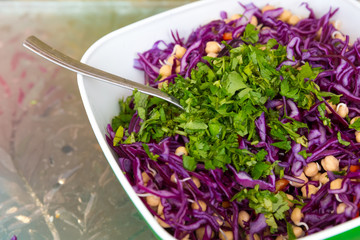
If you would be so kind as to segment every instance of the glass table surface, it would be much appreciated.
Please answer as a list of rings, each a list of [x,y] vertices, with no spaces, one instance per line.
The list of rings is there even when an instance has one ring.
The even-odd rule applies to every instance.
[[[78,90],[75,73],[61,68],[39,57],[23,47],[22,42],[28,35],[34,35],[76,59],[80,59],[88,47],[105,34],[136,21],[166,10],[191,2],[191,0],[166,1],[134,0],[135,1],[36,2],[24,2],[10,1],[0,2],[0,163],[0,239],[10,239],[14,234],[20,239],[88,239],[156,239],[123,190],[108,164],[97,142],[87,118]]]

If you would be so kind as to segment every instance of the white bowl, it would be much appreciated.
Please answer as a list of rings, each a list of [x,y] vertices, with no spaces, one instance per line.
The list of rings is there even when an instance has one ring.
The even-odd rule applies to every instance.
[[[205,0],[186,5],[148,18],[115,31],[105,36],[92,45],[83,56],[82,62],[135,81],[143,83],[143,73],[133,68],[134,59],[137,57],[137,53],[150,49],[155,41],[161,39],[167,42],[172,41],[171,30],[177,30],[181,37],[187,37],[195,28],[212,20],[220,18],[220,11],[226,11],[229,15],[243,11],[237,2],[249,3],[249,0]],[[111,121],[112,117],[119,114],[118,101],[121,97],[130,95],[131,91],[127,90],[86,77],[78,75],[78,85],[86,112],[96,137],[109,163],[118,179],[131,200],[149,225],[157,237],[164,239],[175,239],[166,232],[157,222],[134,191],[117,164],[117,158],[108,145],[105,138],[107,124]],[[360,30],[355,28],[360,21],[360,4],[352,0],[289,0],[285,1],[275,0],[254,0],[253,3],[259,7],[269,4],[285,8],[300,16],[304,16],[309,12],[303,7],[299,7],[302,2],[308,2],[318,16],[325,14],[329,10],[330,6],[334,8],[341,7],[334,19],[341,20],[341,30],[353,39],[360,36]],[[347,231],[360,225],[360,217],[342,224],[309,236],[302,239],[324,239]]]

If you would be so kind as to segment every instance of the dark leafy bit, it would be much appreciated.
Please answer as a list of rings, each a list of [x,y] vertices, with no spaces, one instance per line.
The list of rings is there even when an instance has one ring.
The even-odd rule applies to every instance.
[[[199,229],[204,232],[204,239],[217,238],[230,231],[235,240],[258,234],[267,240],[281,235],[294,240],[299,232],[296,226],[310,234],[343,222],[357,216],[360,199],[359,168],[360,150],[355,136],[360,129],[360,120],[349,121],[360,114],[360,98],[358,72],[360,60],[357,41],[350,45],[348,39],[342,40],[330,37],[336,30],[329,20],[336,11],[331,11],[318,19],[306,4],[311,15],[294,26],[277,19],[284,10],[280,8],[262,13],[255,5],[244,5],[245,11],[237,20],[227,21],[226,13],[222,13],[223,18],[202,26],[191,34],[186,42],[174,33],[174,43],[165,44],[165,49],[158,46],[164,42],[159,41],[147,52],[140,54],[135,66],[145,72],[145,79],[148,84],[155,87],[161,84],[164,91],[180,99],[184,111],[170,105],[165,101],[136,92],[130,97],[120,102],[121,115],[115,117],[108,127],[108,142],[119,156],[119,165],[138,194],[142,196],[150,194],[160,197],[162,212],[147,204],[149,211],[171,227],[169,232],[179,239],[187,236],[191,239],[197,238]],[[158,70],[173,52],[175,45],[186,47],[187,52],[173,64],[170,76],[159,76]],[[318,163],[327,181],[342,179],[341,189],[330,189],[330,183],[321,183],[310,175],[307,168],[310,163]],[[221,45],[222,49],[217,56],[206,56],[206,43],[214,40]],[[337,156],[339,168],[325,172],[325,156]],[[349,112],[344,119],[330,104],[347,104]],[[290,217],[294,207],[300,208],[303,215],[300,225]],[[249,213],[249,221],[240,227],[237,220],[241,210]],[[338,214],[339,200],[346,205],[344,212]],[[258,27],[248,24],[254,16],[259,22]],[[201,211],[192,208],[193,203],[205,207]],[[185,149],[184,155],[175,154],[179,148]]]

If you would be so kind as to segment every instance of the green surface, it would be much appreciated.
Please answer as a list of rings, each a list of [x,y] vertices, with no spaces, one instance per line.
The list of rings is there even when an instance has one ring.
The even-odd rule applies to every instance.
[[[359,240],[360,238],[360,226],[355,228],[354,228],[350,230],[335,236],[329,238],[326,240]]]

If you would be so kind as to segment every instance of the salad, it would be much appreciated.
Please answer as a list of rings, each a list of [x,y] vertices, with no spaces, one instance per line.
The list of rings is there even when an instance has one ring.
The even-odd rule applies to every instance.
[[[147,51],[139,54],[134,67],[144,71],[145,83],[162,90],[179,99],[184,111],[163,100],[134,91],[133,95],[119,101],[120,112],[108,126],[107,142],[118,155],[118,163],[131,185],[161,226],[177,239],[294,239],[314,233],[358,217],[360,200],[360,74],[360,56],[359,41],[350,42],[349,37],[341,33],[332,18],[338,9],[331,9],[318,19],[310,7],[304,4],[309,13],[309,17],[301,19],[287,10],[268,5],[261,9],[252,4],[242,5],[244,12],[230,16],[225,12],[220,12],[220,18],[197,28],[186,39],[173,32],[173,42],[169,43],[159,40]]]

